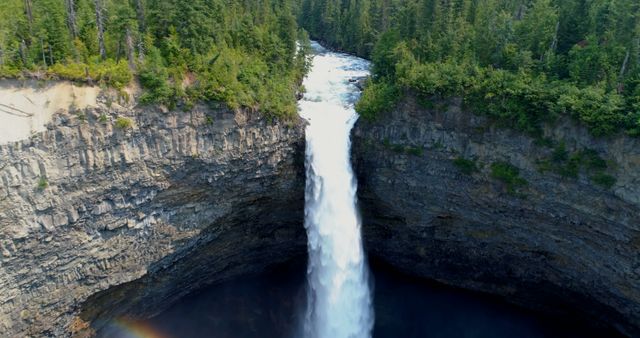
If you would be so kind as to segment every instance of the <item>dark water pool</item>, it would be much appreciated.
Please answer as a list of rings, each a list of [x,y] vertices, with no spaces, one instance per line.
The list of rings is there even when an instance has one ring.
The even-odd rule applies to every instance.
[[[583,322],[564,318],[560,320],[524,310],[488,296],[452,288],[406,276],[379,264],[373,264],[374,288],[376,322],[373,337],[395,338],[402,337],[456,338],[536,338],[547,337],[570,338],[587,338],[618,337],[615,333],[590,328]],[[202,337],[226,338],[249,337],[297,337],[304,310],[305,300],[305,262],[295,262],[285,266],[281,266],[259,275],[245,277],[208,288],[185,298],[157,317],[144,322],[125,322],[109,327],[104,334],[106,338],[179,338]]]

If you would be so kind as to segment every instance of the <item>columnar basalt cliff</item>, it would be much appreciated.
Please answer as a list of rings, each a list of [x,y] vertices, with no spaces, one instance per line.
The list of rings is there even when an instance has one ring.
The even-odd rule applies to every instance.
[[[124,107],[100,94],[96,102],[71,111],[59,111],[45,130],[26,140],[0,145],[0,336],[83,336],[118,318],[144,318],[157,314],[179,298],[207,285],[264,268],[306,254],[306,240],[303,226],[304,180],[304,139],[302,123],[268,122],[256,112],[197,106],[187,111],[167,111],[157,108]],[[440,101],[425,109],[410,97],[374,122],[358,121],[353,133],[353,159],[357,168],[366,249],[373,256],[407,272],[457,286],[493,293],[525,306],[559,312],[581,312],[630,335],[640,335],[640,141],[623,136],[597,139],[567,119],[545,129],[545,138],[534,139],[461,109],[460,100]],[[560,175],[554,166],[571,164],[567,157],[586,150],[603,158],[597,173],[617,178],[602,186],[594,183],[593,173],[582,167],[573,175]],[[510,181],[491,171],[496,162],[519,168]]]
[[[545,128],[546,139],[535,139],[506,128],[499,128],[489,120],[463,110],[459,99],[420,106],[414,98],[409,97],[390,113],[383,114],[374,122],[360,120],[355,128],[353,152],[359,179],[359,198],[363,213],[365,242],[371,255],[412,274],[438,280],[448,284],[498,294],[513,302],[549,311],[564,312],[581,312],[630,335],[640,335],[640,141],[623,136],[601,139],[592,138],[586,130],[567,120]],[[611,188],[595,185],[584,171],[575,177],[567,177],[542,169],[546,159],[563,150],[541,145],[552,140],[563,145],[568,153],[589,149],[609,163],[606,174],[618,178]],[[513,180],[501,179],[496,162],[520,171],[510,171]]]
[[[62,111],[55,115],[47,130],[23,141],[0,145],[0,336],[67,336],[78,334],[92,321],[98,331],[104,322],[121,315],[148,316],[158,312],[180,297],[202,286],[241,274],[260,271],[269,265],[304,254],[306,247],[302,224],[304,196],[304,139],[302,123],[269,122],[256,112],[199,106],[187,111],[165,111],[155,108],[125,108],[104,99],[95,106],[73,112]]]

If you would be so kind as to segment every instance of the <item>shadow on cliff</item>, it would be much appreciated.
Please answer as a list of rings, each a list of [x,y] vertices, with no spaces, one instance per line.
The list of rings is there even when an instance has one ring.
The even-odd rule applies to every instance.
[[[151,203],[161,207],[166,211],[165,220],[189,220],[189,222],[179,221],[173,224],[178,232],[197,230],[199,234],[172,243],[173,253],[148,266],[146,274],[137,280],[114,286],[91,296],[83,303],[80,318],[89,323],[99,333],[107,325],[115,320],[127,319],[131,320],[148,318],[161,312],[178,300],[194,291],[238,276],[258,273],[271,266],[304,256],[306,252],[306,235],[302,224],[304,203],[304,182],[303,159],[296,159],[295,172],[281,173],[272,177],[252,177],[245,172],[227,172],[217,181],[203,174],[203,170],[208,164],[195,158],[178,170],[170,182],[169,188],[159,193]],[[227,163],[228,168],[242,168],[241,163]],[[105,236],[127,236],[126,231]]]

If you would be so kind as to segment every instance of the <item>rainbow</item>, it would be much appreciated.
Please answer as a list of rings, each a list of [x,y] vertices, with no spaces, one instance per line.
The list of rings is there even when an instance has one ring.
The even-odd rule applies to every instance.
[[[171,338],[170,336],[161,332],[150,324],[143,321],[137,321],[121,318],[115,320],[107,325],[106,330],[109,337],[120,338]]]

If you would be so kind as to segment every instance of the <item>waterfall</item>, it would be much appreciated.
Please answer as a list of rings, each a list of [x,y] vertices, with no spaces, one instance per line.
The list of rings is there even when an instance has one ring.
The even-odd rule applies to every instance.
[[[306,92],[299,104],[300,115],[308,121],[306,129],[306,160],[305,227],[307,231],[309,259],[307,272],[308,276],[308,301],[304,327],[306,338],[349,338],[370,337],[373,325],[373,313],[367,266],[360,233],[361,227],[356,205],[356,182],[350,162],[350,131],[358,117],[354,109],[354,104],[360,92],[349,79],[366,76],[368,72],[368,62],[352,56],[329,52],[314,42],[313,47],[316,52],[310,72],[304,82]]]

